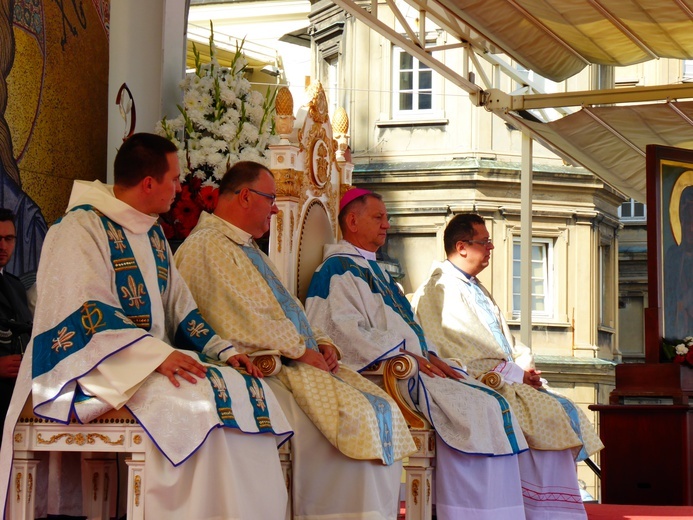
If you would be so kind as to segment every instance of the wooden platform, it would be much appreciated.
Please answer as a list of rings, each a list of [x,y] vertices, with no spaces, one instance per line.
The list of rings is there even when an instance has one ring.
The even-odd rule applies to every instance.
[[[651,519],[658,520],[674,520],[693,519],[693,507],[689,506],[650,506],[628,505],[598,504],[585,504],[588,520],[647,520]]]

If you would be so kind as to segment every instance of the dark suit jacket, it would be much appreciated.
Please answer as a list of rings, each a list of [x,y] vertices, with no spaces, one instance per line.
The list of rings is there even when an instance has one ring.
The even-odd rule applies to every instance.
[[[6,295],[0,290],[0,355],[19,354],[25,351],[30,335],[32,316],[28,308],[26,291],[21,281],[15,276],[5,271],[3,275],[5,282],[10,294]]]
[[[0,356],[23,353],[28,343],[30,335],[32,316],[28,308],[26,292],[22,283],[17,277],[5,271],[3,277],[9,294],[7,295],[0,291]],[[15,378],[0,378],[0,436],[15,384]]]

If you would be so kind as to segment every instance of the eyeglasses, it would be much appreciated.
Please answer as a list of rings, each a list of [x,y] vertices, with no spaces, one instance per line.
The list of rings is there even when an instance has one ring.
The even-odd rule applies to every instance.
[[[462,241],[471,244],[477,244],[487,248],[492,246],[494,244],[493,243],[492,239],[488,238],[489,239],[481,240],[464,240]]]
[[[246,188],[250,191],[261,196],[266,198],[270,200],[270,202],[273,206],[276,200],[276,195],[274,194],[270,194],[256,190],[251,188]],[[234,192],[235,195],[239,194],[242,190],[243,189],[239,189]]]
[[[10,243],[14,243],[16,239],[16,236],[14,235],[9,235],[5,236],[0,236],[0,242],[4,240],[5,242]]]

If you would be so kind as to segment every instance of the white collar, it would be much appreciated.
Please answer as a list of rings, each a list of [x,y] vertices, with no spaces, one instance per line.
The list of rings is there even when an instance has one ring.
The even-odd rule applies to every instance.
[[[151,215],[143,213],[115,197],[113,190],[113,186],[104,184],[99,181],[84,181],[78,180],[74,182],[68,206],[68,211],[76,206],[85,205],[92,205],[106,216],[132,233],[139,234],[148,232],[158,219],[158,215]]]

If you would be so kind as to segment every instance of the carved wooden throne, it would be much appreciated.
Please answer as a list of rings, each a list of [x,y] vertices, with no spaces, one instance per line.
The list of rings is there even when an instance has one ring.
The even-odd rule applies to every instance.
[[[351,186],[353,166],[346,158],[349,124],[346,112],[341,107],[336,110],[332,124],[329,117],[327,100],[321,82],[315,82],[308,88],[308,103],[298,111],[297,118],[293,114],[293,100],[288,89],[283,88],[278,92],[276,126],[281,139],[279,144],[271,147],[270,169],[274,172],[277,189],[277,203],[279,210],[272,223],[269,256],[280,271],[284,283],[301,301],[305,299],[312,275],[323,259],[323,245],[335,242],[340,233],[337,220],[340,198]],[[418,368],[415,360],[409,356],[401,355],[370,367],[365,375],[383,377],[386,390],[396,400],[408,423],[418,451],[405,462],[406,484],[406,518],[430,520],[432,508],[433,469],[432,464],[435,457],[435,434],[427,420],[416,411],[408,407],[399,390],[396,380],[405,380],[416,376]]]

